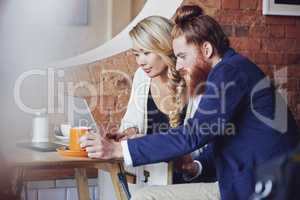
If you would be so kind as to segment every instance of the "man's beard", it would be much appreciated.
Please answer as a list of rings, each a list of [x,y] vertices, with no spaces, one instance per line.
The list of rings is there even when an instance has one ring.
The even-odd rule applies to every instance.
[[[188,95],[192,97],[203,93],[205,89],[205,83],[207,79],[209,73],[212,68],[210,64],[206,62],[202,59],[200,58],[196,65],[192,66],[190,71],[186,71],[183,76],[186,82]]]

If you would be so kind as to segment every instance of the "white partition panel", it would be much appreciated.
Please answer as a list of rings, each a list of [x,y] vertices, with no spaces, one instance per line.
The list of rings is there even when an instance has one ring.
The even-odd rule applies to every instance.
[[[128,33],[135,24],[144,18],[148,16],[154,15],[158,15],[163,16],[167,18],[171,18],[177,9],[181,5],[182,0],[148,0],[139,15],[121,32],[117,35],[111,40],[105,43],[99,47],[77,56],[60,61],[49,64],[48,67],[57,67],[55,68],[69,67],[89,63],[106,58],[124,51],[131,48],[131,42]]]

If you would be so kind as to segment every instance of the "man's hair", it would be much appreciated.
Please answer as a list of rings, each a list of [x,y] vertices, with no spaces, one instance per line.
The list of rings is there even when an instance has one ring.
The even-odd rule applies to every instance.
[[[187,44],[192,44],[198,47],[200,47],[203,43],[207,41],[211,43],[219,55],[223,56],[228,49],[230,45],[228,38],[216,20],[209,16],[204,14],[202,9],[198,6],[194,5],[187,5],[178,8],[176,12],[175,19],[175,24],[172,31],[172,35],[173,39],[179,37],[183,35],[185,37]]]

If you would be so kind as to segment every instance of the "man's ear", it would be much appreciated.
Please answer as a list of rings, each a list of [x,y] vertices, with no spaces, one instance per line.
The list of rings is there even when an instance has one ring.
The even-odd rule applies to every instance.
[[[207,41],[203,43],[202,46],[202,52],[205,58],[208,59],[212,57],[213,55],[214,48],[213,47],[210,42]]]

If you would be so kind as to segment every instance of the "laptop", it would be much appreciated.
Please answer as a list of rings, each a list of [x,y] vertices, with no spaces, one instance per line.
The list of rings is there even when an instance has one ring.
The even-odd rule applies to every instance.
[[[94,118],[89,107],[87,102],[84,98],[80,97],[75,97],[70,96],[66,97],[68,98],[68,121],[71,122],[72,127],[76,127],[81,126],[89,127],[93,130],[92,131],[98,132],[99,130]]]
[[[62,146],[66,146],[64,144],[60,144],[52,142],[21,142],[16,144],[17,146],[18,147],[31,149],[36,151],[45,152],[51,152],[56,151],[56,149]]]

